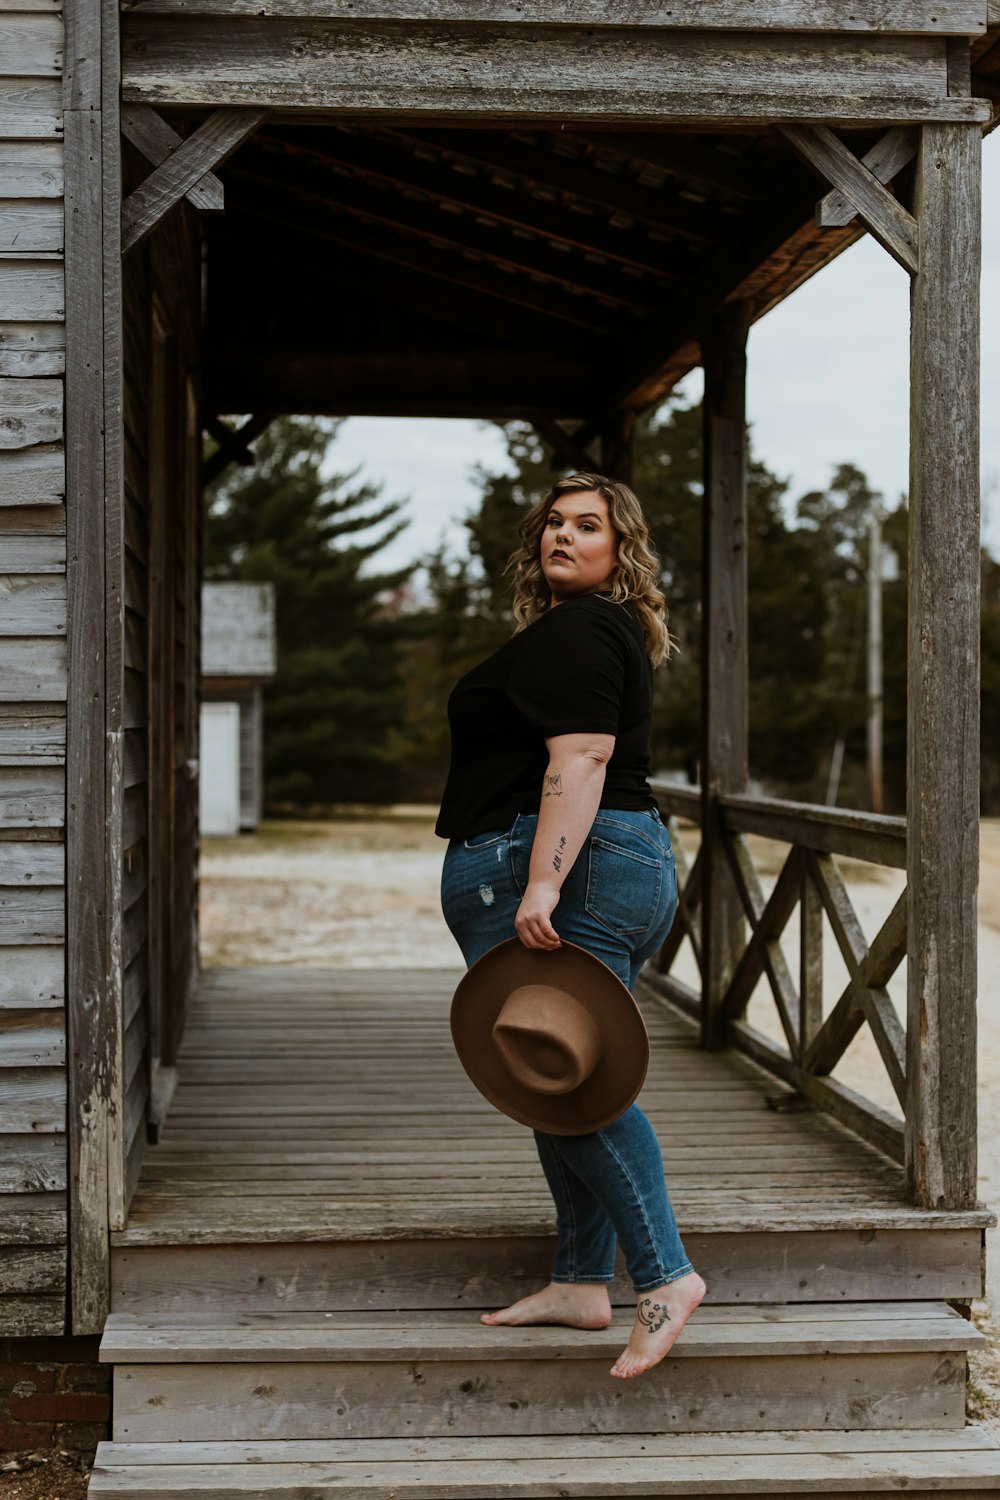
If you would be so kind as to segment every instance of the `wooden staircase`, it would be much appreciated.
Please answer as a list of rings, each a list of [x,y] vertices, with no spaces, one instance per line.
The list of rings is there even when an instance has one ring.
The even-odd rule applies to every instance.
[[[113,1303],[101,1355],[114,1365],[114,1440],[100,1446],[90,1488],[93,1498],[113,1496],[364,1500],[617,1495],[1000,1495],[1000,1448],[963,1420],[967,1354],[982,1338],[955,1308],[980,1292],[983,1213],[932,1215],[905,1205],[897,1169],[820,1115],[775,1113],[765,1102],[776,1086],[743,1060],[698,1052],[683,1023],[657,1006],[649,1011],[655,1061],[644,1101],[667,1146],[690,1143],[668,1173],[689,1251],[709,1285],[709,1296],[664,1364],[630,1383],[608,1375],[630,1327],[627,1288],[615,1288],[616,1324],[606,1332],[484,1328],[476,1313],[544,1281],[551,1250],[551,1218],[528,1134],[500,1119],[463,1086],[441,1030],[454,977],[425,972],[407,988],[408,1028],[400,1021],[400,974],[289,977],[308,1043],[289,1040],[288,995],[247,977],[205,981],[168,1127],[146,1166],[129,1224],[113,1248]],[[331,1124],[309,1092],[315,1077],[335,1104]],[[407,1091],[390,1096],[378,1080],[398,1076],[406,1057]],[[246,1067],[231,1067],[239,1031]]]

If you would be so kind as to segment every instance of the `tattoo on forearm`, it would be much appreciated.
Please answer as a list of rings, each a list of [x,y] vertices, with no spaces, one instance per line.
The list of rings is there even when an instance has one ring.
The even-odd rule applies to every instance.
[[[565,836],[561,836],[559,840],[558,852],[554,856],[552,862],[554,869],[558,872],[561,870],[562,860],[567,840]]]
[[[561,773],[545,774],[545,789],[543,796],[561,796],[563,792],[561,777]]]
[[[667,1306],[647,1297],[638,1304],[637,1314],[640,1322],[651,1332],[656,1332],[668,1321],[669,1315]]]

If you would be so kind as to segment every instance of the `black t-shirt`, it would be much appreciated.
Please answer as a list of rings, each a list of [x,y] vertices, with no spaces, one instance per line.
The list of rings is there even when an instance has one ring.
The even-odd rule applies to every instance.
[[[511,825],[518,814],[538,812],[548,754],[544,738],[561,734],[591,732],[616,735],[615,749],[607,767],[600,807],[639,810],[655,806],[647,780],[651,753],[652,671],[640,623],[632,607],[590,592],[566,599],[521,631],[457,682],[447,703],[451,734],[451,763],[435,832],[443,838],[462,838]]]

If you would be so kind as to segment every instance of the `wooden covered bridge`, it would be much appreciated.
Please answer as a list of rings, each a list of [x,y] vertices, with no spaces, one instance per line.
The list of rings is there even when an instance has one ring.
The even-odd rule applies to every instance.
[[[999,1453],[963,1416],[967,1352],[980,1337],[962,1314],[982,1291],[985,1211],[976,1195],[975,1038],[978,787],[978,302],[981,138],[1000,118],[1000,13],[994,0],[536,0],[126,0],[6,0],[0,22],[0,515],[7,577],[0,599],[2,843],[0,1315],[6,1335],[94,1338],[114,1368],[114,1427],[91,1481],[95,1495],[500,1496],[999,1492]],[[660,793],[665,811],[697,817],[703,833],[673,938],[643,986],[655,1048],[646,1101],[661,1133],[686,1237],[711,1296],[667,1363],[624,1389],[605,1375],[621,1336],[480,1328],[474,1313],[545,1275],[553,1227],[526,1137],[462,1085],[444,1023],[455,972],[198,972],[196,917],[200,435],[215,432],[227,462],[278,412],[528,417],[563,461],[628,474],[633,419],[699,362],[705,371],[703,787]],[[749,326],[866,231],[895,259],[912,292],[908,809],[899,821],[748,797],[746,780],[745,343]],[[906,892],[880,932],[863,934],[837,868],[840,855],[906,869]],[[874,1036],[899,1107],[879,1108],[830,1076],[862,1027]],[[746,1000],[763,974],[774,994],[784,1045],[746,1026]],[[788,848],[769,897],[750,858],[749,833]],[[842,996],[822,996],[822,941],[842,950],[850,977]],[[791,973],[777,939],[796,908],[802,935],[800,973]],[[699,988],[670,972],[683,933],[698,953]],[[908,1002],[899,1016],[885,986],[905,961]]]

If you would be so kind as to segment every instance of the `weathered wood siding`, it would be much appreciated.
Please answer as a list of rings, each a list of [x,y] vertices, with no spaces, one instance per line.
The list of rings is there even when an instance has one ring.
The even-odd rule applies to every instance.
[[[124,1039],[124,1194],[115,1225],[126,1210],[144,1157],[156,1061],[171,1062],[180,1036],[196,962],[198,571],[198,407],[193,375],[197,318],[198,235],[193,218],[183,209],[123,259],[123,387],[125,547],[123,866],[122,886]],[[131,150],[126,153],[126,191],[132,190],[148,170]]]
[[[63,240],[62,7],[45,0],[19,0],[16,12],[0,13],[4,56],[0,86],[0,547],[5,561],[0,590],[0,1187],[0,1334],[58,1334],[64,1330],[66,1279],[65,862],[66,530],[63,430],[64,314]]]

